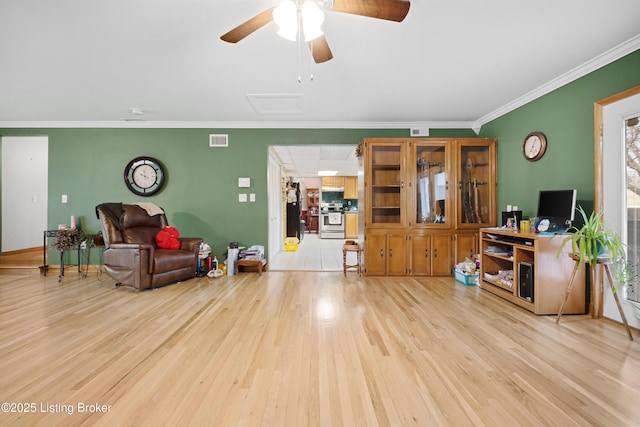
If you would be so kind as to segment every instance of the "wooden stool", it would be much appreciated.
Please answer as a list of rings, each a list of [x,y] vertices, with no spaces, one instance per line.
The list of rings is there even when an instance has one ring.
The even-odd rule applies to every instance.
[[[597,266],[589,265],[590,270],[591,286],[593,290],[596,277],[596,267],[601,266],[605,272],[622,320],[627,332],[629,340],[633,340],[632,334],[617,294],[613,288],[613,284],[614,282],[610,272],[609,265],[611,261],[607,258],[598,258],[596,265]],[[565,292],[565,296],[560,307],[556,320],[557,325],[559,322],[565,305],[569,297],[573,284],[574,279],[579,265],[579,258],[572,254],[568,256],[573,259],[576,263]],[[596,297],[593,292],[590,295],[591,299]]]
[[[235,262],[236,267],[236,271],[239,272],[239,267],[249,267],[256,268],[261,277],[263,271],[267,271],[268,267],[268,263],[264,260],[239,260]]]
[[[343,246],[343,272],[346,277],[347,269],[352,268],[357,269],[358,274],[361,275],[361,256],[362,250],[358,244],[354,241],[348,239]],[[357,258],[356,264],[348,265],[347,262],[347,252],[356,252],[356,260]]]

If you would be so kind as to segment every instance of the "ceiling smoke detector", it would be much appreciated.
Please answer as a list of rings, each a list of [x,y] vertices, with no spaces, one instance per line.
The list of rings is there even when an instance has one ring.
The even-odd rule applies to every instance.
[[[130,108],[128,112],[128,116],[121,119],[124,121],[132,122],[133,121],[144,121],[143,117],[144,113],[143,109],[133,107],[131,108]]]

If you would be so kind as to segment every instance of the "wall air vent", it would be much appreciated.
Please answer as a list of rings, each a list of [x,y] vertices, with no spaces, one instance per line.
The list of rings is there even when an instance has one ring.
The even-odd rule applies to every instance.
[[[228,135],[226,134],[210,134],[209,137],[209,146],[212,147],[228,147]]]
[[[429,136],[429,128],[411,128],[410,131],[410,136],[413,137],[424,137]]]

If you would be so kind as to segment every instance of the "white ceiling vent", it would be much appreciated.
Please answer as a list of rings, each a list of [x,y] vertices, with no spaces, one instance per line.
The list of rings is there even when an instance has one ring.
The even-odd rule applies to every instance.
[[[226,134],[210,134],[209,137],[209,146],[212,147],[228,147],[228,135]]]
[[[429,128],[411,128],[410,131],[410,136],[413,137],[425,137],[429,136]]]
[[[259,114],[298,114],[303,113],[303,109],[302,102],[303,94],[299,93],[276,93],[274,94],[246,94],[247,98],[255,110]]]

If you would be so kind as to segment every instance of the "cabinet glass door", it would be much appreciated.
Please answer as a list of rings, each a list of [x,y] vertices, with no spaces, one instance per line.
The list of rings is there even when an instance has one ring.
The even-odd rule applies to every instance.
[[[493,165],[493,145],[488,144],[476,145],[468,144],[459,145],[458,167],[459,189],[457,202],[458,206],[458,224],[488,224],[492,222],[493,211],[491,207],[494,203],[493,199],[495,195],[493,190],[494,182],[491,177]]]
[[[415,196],[415,224],[445,224],[449,222],[448,201],[448,173],[447,166],[448,162],[446,145],[439,143],[426,145],[415,144],[415,174],[413,191]]]
[[[378,144],[372,143],[370,149],[370,168],[371,184],[369,190],[370,199],[369,225],[373,226],[378,225],[401,225],[404,221],[404,198],[403,194],[404,186],[402,166],[402,161],[404,152],[402,144]]]

